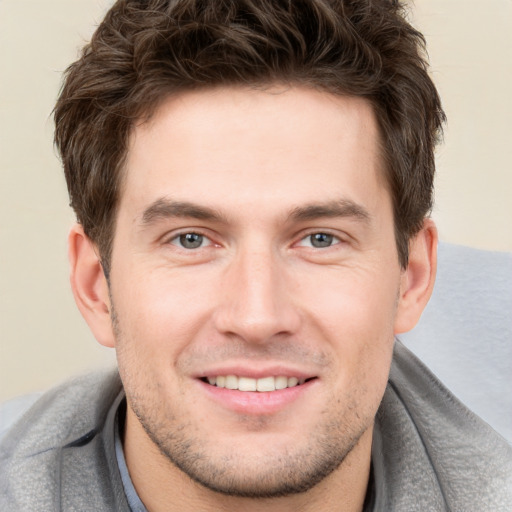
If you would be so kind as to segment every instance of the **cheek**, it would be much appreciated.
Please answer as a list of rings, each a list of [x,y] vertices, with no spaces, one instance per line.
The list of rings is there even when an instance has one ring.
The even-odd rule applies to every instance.
[[[335,336],[347,337],[351,333],[354,342],[359,341],[363,342],[366,338],[375,340],[392,333],[397,304],[400,282],[400,273],[378,268],[336,268],[327,273],[309,273],[306,283],[303,279],[300,289],[296,290],[295,297],[299,296],[305,310],[310,312],[311,318],[316,319]]]
[[[133,278],[121,282],[121,286],[113,288],[113,302],[116,310],[121,338],[121,343],[131,345],[130,350],[135,351],[141,360],[153,359],[156,364],[173,364],[173,360],[189,345],[190,341],[198,337],[201,330],[207,328],[208,320],[211,316],[214,303],[207,285],[211,280],[204,279],[200,276],[185,276],[163,268],[149,271],[129,274]]]
[[[344,389],[366,388],[371,395],[381,395],[387,381],[394,340],[393,330],[399,286],[399,272],[394,273],[375,270],[338,269],[327,281],[328,285],[308,296],[307,301],[309,306],[303,310],[307,311],[309,328],[313,330],[311,337],[320,337],[328,341],[335,361],[334,367],[341,369],[337,379],[341,382],[340,386]],[[314,285],[315,279],[311,279],[310,285]]]

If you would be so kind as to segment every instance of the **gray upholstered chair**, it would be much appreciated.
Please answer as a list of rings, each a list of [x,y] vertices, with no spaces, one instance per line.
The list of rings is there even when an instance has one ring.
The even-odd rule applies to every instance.
[[[512,253],[489,252],[456,245],[440,244],[438,274],[433,295],[417,327],[410,332],[399,337],[407,347],[420,357],[433,372],[459,399],[488,423],[512,444]]]

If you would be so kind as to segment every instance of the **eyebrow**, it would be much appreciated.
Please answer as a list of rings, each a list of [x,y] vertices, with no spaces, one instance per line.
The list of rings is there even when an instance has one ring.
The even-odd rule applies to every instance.
[[[326,203],[318,204],[312,204],[298,207],[292,210],[288,219],[295,221],[310,221],[325,217],[325,218],[344,217],[353,218],[366,224],[370,223],[372,217],[367,209],[351,200],[345,199],[330,201]]]
[[[199,220],[204,220],[227,223],[227,219],[223,214],[212,208],[202,206],[186,201],[175,201],[168,198],[159,198],[144,210],[142,217],[142,225],[148,225],[161,220],[172,218],[193,218]],[[344,199],[322,203],[315,203],[294,208],[287,217],[289,221],[301,222],[315,220],[320,218],[351,217],[356,219],[365,223],[369,223],[371,219],[370,213],[362,206],[350,200]]]
[[[147,225],[163,219],[174,218],[192,218],[200,220],[219,221],[226,221],[225,217],[219,212],[211,208],[202,206],[186,201],[176,201],[166,198],[159,198],[148,207],[144,211],[142,215],[142,224]]]

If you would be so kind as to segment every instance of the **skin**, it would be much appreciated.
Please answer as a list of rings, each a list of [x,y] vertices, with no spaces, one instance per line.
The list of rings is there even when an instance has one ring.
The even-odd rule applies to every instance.
[[[435,271],[436,229],[430,220],[411,242],[409,267],[400,268],[394,236],[392,206],[380,164],[378,129],[371,106],[362,99],[335,96],[307,89],[277,87],[265,91],[225,88],[189,93],[165,100],[151,120],[134,128],[129,147],[113,246],[110,289],[103,275],[96,248],[77,224],[70,233],[71,282],[77,303],[99,342],[116,348],[119,367],[128,401],[124,446],[128,467],[137,492],[149,510],[362,510],[369,475],[373,421],[387,383],[395,333],[413,328],[431,294]],[[216,395],[199,377],[223,374],[229,370],[238,374],[290,372],[313,377],[294,397],[270,410],[256,405],[235,407]],[[197,248],[184,248],[182,235],[195,232],[204,238]],[[314,233],[333,235],[322,248],[314,246]]]

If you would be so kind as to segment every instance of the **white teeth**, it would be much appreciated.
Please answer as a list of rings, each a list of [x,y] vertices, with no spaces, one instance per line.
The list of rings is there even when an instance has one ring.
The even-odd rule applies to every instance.
[[[280,376],[275,378],[275,389],[279,390],[284,389],[288,387],[288,378],[283,376]]]
[[[276,390],[281,390],[289,387],[293,387],[305,383],[306,379],[303,378],[279,376],[275,377],[271,376],[257,379],[246,377],[238,377],[234,375],[228,375],[226,376],[208,377],[207,379],[210,384],[215,386],[232,390],[268,392]]]
[[[293,387],[297,385],[299,381],[298,380],[296,377],[289,377],[288,380],[288,387]]]
[[[239,377],[238,380],[238,389],[241,391],[256,391],[257,387],[256,380],[251,378],[243,377]]]
[[[276,388],[275,380],[277,380],[273,377],[264,377],[266,378],[261,378],[256,381],[256,387],[257,391],[264,392],[274,391]]]
[[[232,375],[228,375],[225,379],[225,387],[228,389],[234,390],[238,389],[238,379],[236,376]]]

